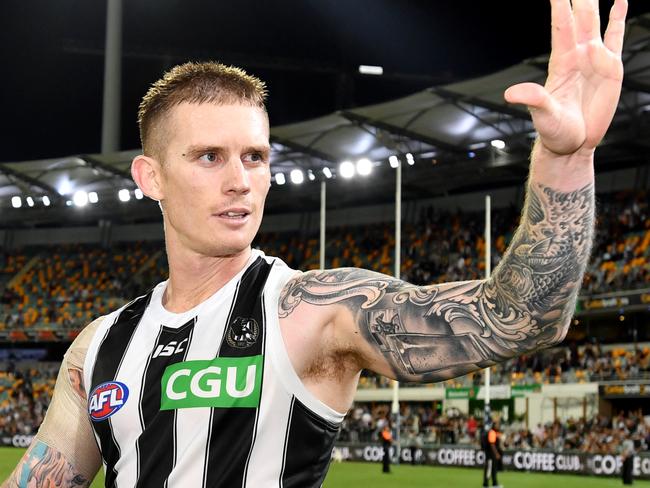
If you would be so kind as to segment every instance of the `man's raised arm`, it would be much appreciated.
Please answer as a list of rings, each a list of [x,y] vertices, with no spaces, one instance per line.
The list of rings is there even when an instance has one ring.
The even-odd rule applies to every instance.
[[[525,352],[559,343],[566,335],[589,256],[593,236],[594,214],[594,151],[610,124],[619,99],[623,74],[621,56],[627,7],[626,0],[615,0],[606,33],[601,40],[597,0],[574,0],[573,8],[568,0],[552,0],[552,52],[545,86],[526,83],[510,87],[504,95],[509,102],[528,105],[539,137],[532,151],[530,176],[521,223],[506,254],[490,279],[419,287],[380,274],[358,269],[344,269],[304,273],[286,285],[280,303],[280,317],[296,314],[298,319],[318,316],[332,331],[331,347],[353,359],[355,367],[366,368],[403,381],[437,381],[457,376]]]

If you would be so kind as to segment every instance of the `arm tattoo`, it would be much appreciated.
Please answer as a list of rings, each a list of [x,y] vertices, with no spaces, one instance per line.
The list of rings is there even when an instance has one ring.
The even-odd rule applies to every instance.
[[[591,249],[594,217],[594,190],[592,184],[574,192],[562,193],[541,185],[531,185],[520,225],[507,252],[489,280],[458,282],[420,287],[380,274],[360,269],[350,268],[305,273],[287,283],[280,298],[280,317],[287,317],[302,301],[314,305],[343,305],[351,311],[362,334],[389,363],[397,379],[401,381],[438,381],[454,377],[524,353],[559,343],[565,336]]]
[[[36,439],[30,447],[28,451],[21,460],[9,479],[3,484],[3,488],[26,488],[31,485],[39,487],[52,486],[69,488],[78,487],[89,487],[91,480],[87,479],[76,470],[63,456],[60,452],[50,447],[46,444]]]

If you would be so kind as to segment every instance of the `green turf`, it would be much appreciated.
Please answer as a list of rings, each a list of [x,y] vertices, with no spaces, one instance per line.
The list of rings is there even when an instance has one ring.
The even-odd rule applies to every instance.
[[[361,463],[333,463],[323,488],[357,488],[365,486],[376,488],[421,488],[428,487],[463,488],[482,487],[482,470],[469,468],[417,466],[406,465],[392,466],[390,475],[381,473],[381,464]],[[574,475],[563,475],[517,472],[499,472],[499,483],[506,488],[547,488],[551,486],[557,486],[563,488],[585,488],[586,483],[591,488],[620,487],[623,482],[618,478],[599,478]],[[650,488],[650,481],[641,481],[635,480],[635,486],[639,487]]]
[[[429,488],[433,487],[458,488],[480,487],[482,483],[482,471],[478,469],[445,467],[414,466],[406,465],[392,466],[392,474],[381,474],[381,463],[333,463],[323,488],[357,488],[361,487],[384,488]],[[584,488],[586,484],[591,488],[621,487],[623,482],[618,478],[600,478],[571,475],[561,475],[515,472],[499,473],[499,481],[506,488],[547,488],[553,485],[563,488]],[[0,481],[7,478],[24,452],[24,449],[8,448],[0,448]],[[101,472],[90,487],[98,488],[103,486],[103,476]],[[650,481],[635,480],[635,487],[650,488]]]

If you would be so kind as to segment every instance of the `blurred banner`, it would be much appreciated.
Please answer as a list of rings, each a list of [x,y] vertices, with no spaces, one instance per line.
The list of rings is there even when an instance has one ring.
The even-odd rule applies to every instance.
[[[503,457],[503,466],[505,470],[593,475],[594,476],[619,476],[622,465],[621,456],[608,454],[593,454],[565,451],[560,453],[544,450],[505,450]],[[485,457],[481,449],[475,447],[443,446],[434,448],[402,447],[399,461],[403,464],[421,464],[441,466],[482,467]],[[356,461],[381,462],[383,455],[383,449],[380,445],[370,444],[337,444],[332,454],[333,461]],[[650,451],[635,455],[633,477],[641,479],[650,479]],[[390,449],[393,462],[397,462],[393,448]]]

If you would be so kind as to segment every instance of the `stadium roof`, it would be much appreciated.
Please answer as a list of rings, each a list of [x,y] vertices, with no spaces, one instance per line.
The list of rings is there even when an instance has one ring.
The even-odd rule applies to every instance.
[[[488,76],[431,88],[388,102],[341,111],[303,122],[271,127],[272,169],[276,188],[280,172],[288,183],[271,191],[267,205],[269,212],[317,208],[320,194],[316,181],[326,179],[323,169],[329,167],[337,184],[328,185],[329,205],[336,206],[392,200],[394,187],[389,158],[397,155],[405,168],[403,186],[405,200],[521,183],[527,174],[527,159],[535,133],[525,107],[508,105],[502,98],[507,86],[524,81],[544,83],[548,56],[531,59]],[[118,218],[129,222],[158,216],[156,205],[145,200],[137,203],[122,205],[116,196],[120,189],[135,190],[129,171],[130,161],[138,150],[107,154],[79,154],[54,159],[0,163],[0,207],[5,225],[34,225],[71,219],[67,206],[77,190],[97,193],[100,205],[89,205],[72,219]],[[650,13],[628,21],[624,51],[625,76],[622,96],[611,128],[597,153],[597,170],[603,170],[644,164],[649,150],[650,72]],[[373,161],[374,175],[342,182],[336,173],[341,161],[356,162],[361,157]],[[304,171],[306,181],[300,185],[290,184],[290,172],[296,169]],[[22,208],[13,210],[11,199],[20,195]],[[43,205],[43,197],[48,197],[51,204],[47,209]],[[413,155],[413,166],[406,164],[406,156]]]

